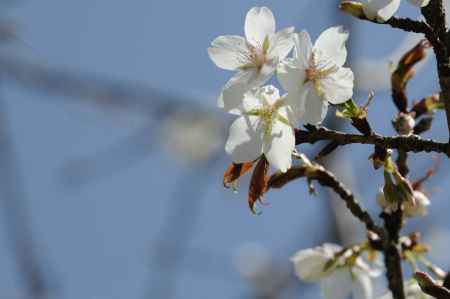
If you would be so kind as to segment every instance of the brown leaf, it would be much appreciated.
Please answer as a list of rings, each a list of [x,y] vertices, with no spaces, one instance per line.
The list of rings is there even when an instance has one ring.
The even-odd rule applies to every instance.
[[[256,214],[254,207],[256,201],[261,200],[261,196],[266,192],[267,188],[267,183],[268,179],[267,176],[269,165],[267,161],[263,155],[259,160],[255,168],[251,178],[248,195],[248,203],[252,213]]]
[[[425,50],[431,47],[430,43],[426,40],[422,40],[413,48],[404,55],[399,62],[397,67],[395,71],[391,74],[392,95],[394,102],[400,112],[407,112],[407,98],[405,90],[408,82],[415,74],[414,65],[425,58],[426,54]]]
[[[223,181],[224,187],[228,188],[230,184],[234,182],[243,175],[249,171],[252,167],[254,163],[253,160],[252,162],[238,163],[232,163],[227,169],[224,174]]]
[[[414,102],[411,111],[415,113],[415,117],[416,119],[425,114],[431,113],[432,112],[437,109],[442,109],[444,108],[444,104],[441,100],[439,94],[434,94],[430,96],[428,96],[419,101]]]

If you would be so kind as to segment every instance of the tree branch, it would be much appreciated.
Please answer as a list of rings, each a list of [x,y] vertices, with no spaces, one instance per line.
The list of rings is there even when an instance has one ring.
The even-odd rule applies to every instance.
[[[328,187],[338,194],[345,203],[350,212],[366,226],[367,230],[372,231],[378,234],[381,239],[384,235],[384,231],[381,227],[377,226],[368,212],[361,207],[359,203],[355,198],[353,193],[333,175],[334,174],[318,164],[303,166],[297,166],[290,169],[284,173],[277,173],[271,176],[268,182],[267,191],[271,188],[280,188],[294,180],[302,177],[306,177],[309,179],[318,181],[320,185]]]
[[[416,135],[406,136],[397,136],[391,137],[375,134],[368,136],[356,134],[347,134],[342,132],[331,130],[321,127],[316,130],[310,131],[300,130],[296,130],[296,145],[307,143],[313,144],[321,140],[334,141],[340,145],[355,144],[371,144],[380,146],[384,148],[396,149],[400,149],[406,152],[433,152],[442,153],[450,157],[450,146],[446,143],[438,142],[428,139],[424,139]]]
[[[446,113],[448,130],[450,136],[450,62],[448,52],[449,54],[449,46],[447,42],[447,30],[445,12],[442,0],[431,0],[428,6],[424,7],[421,11],[427,22],[432,29],[435,39],[430,40],[434,50],[436,57],[438,71],[439,81],[441,89],[441,99],[444,103]]]

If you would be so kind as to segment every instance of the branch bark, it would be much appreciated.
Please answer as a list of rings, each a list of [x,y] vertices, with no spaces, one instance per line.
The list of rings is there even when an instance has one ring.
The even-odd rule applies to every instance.
[[[341,132],[327,129],[323,127],[313,131],[296,130],[296,145],[307,143],[313,144],[321,140],[334,141],[340,145],[355,144],[371,144],[380,146],[384,148],[396,149],[400,149],[406,152],[433,152],[442,153],[450,157],[450,145],[446,143],[438,142],[428,139],[424,139],[416,135],[406,136],[396,136],[392,137],[375,134],[368,136],[356,134],[348,134]]]
[[[434,38],[430,39],[429,40],[433,46],[436,57],[438,71],[439,81],[441,89],[441,100],[444,101],[448,128],[450,137],[450,61],[448,53],[449,53],[449,44],[447,41],[447,30],[445,12],[444,6],[442,0],[431,0],[428,6],[421,9],[422,13],[432,30]]]

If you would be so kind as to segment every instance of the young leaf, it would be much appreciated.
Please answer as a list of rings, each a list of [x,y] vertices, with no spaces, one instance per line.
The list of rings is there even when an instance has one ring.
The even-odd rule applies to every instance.
[[[259,159],[259,160],[255,168],[251,178],[248,194],[248,203],[252,213],[256,214],[254,207],[256,201],[261,200],[262,195],[266,192],[268,179],[267,177],[268,169],[269,164],[264,156]]]
[[[232,163],[227,169],[224,174],[223,181],[224,187],[229,189],[229,185],[233,183],[234,182],[251,169],[254,163],[253,160],[252,162],[238,163]]]

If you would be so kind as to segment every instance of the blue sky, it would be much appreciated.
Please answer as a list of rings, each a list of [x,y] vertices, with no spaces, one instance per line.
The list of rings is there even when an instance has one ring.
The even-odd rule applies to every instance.
[[[252,216],[247,209],[245,194],[246,181],[241,183],[241,192],[236,195],[221,187],[221,176],[228,160],[224,153],[212,169],[206,170],[204,165],[179,163],[174,153],[157,146],[164,141],[164,136],[149,136],[157,147],[132,167],[84,185],[68,184],[63,171],[70,162],[95,153],[127,137],[142,126],[146,116],[96,106],[76,98],[62,95],[52,96],[14,84],[4,83],[2,90],[31,217],[32,227],[39,253],[45,263],[49,278],[55,282],[56,298],[83,299],[156,298],[152,291],[163,275],[153,257],[159,240],[170,243],[184,242],[183,226],[173,234],[164,236],[160,233],[174,207],[190,201],[198,201],[195,209],[185,203],[187,226],[192,223],[192,233],[186,245],[176,278],[175,298],[236,298],[241,298],[249,289],[233,267],[232,258],[239,247],[248,242],[255,242],[267,248],[283,265],[288,266],[288,258],[298,249],[317,245],[331,238],[334,229],[325,190],[319,189],[322,196],[310,200],[305,184],[299,183],[267,196],[270,204],[259,217]],[[156,1],[142,0],[122,1],[100,0],[24,0],[1,14],[19,23],[21,41],[3,50],[37,64],[101,78],[129,82],[156,88],[184,102],[214,109],[216,95],[231,73],[217,69],[208,59],[206,49],[215,36],[226,34],[243,34],[244,15],[250,7],[265,5],[271,7],[277,19],[278,28],[294,25],[300,30],[307,29],[315,38],[325,28],[350,19],[339,14],[332,0],[274,1]],[[369,57],[381,58],[394,49],[405,34],[387,27],[357,22],[351,29],[351,60]],[[370,153],[366,146],[346,147],[348,158],[338,169],[345,173],[349,165],[357,170],[356,178],[364,205],[375,211],[374,197],[382,181],[381,173],[372,171],[366,158]],[[23,292],[6,239],[0,235],[0,262],[3,266],[0,295],[5,298],[18,298]],[[378,132],[394,134],[385,116],[395,112],[386,91],[376,90],[377,97],[370,109],[370,118]],[[409,91],[415,99],[436,91],[434,66],[432,58],[412,82]],[[447,181],[444,169],[449,166],[447,161],[442,161],[442,180],[434,179],[431,187],[439,186],[431,212],[438,214],[440,209],[448,211],[449,203],[444,200]],[[445,138],[442,115],[438,115],[432,137]],[[419,155],[411,164],[421,169],[432,162]],[[413,15],[418,13],[404,5],[400,13]],[[130,159],[137,153],[131,149],[119,159]],[[448,221],[442,217],[436,221],[444,227],[448,227]],[[302,290],[315,297],[317,288]],[[367,92],[362,90],[358,95],[362,103]],[[182,180],[186,189],[175,191]],[[429,229],[415,220],[414,227]],[[205,252],[212,253],[212,262],[205,258]]]

